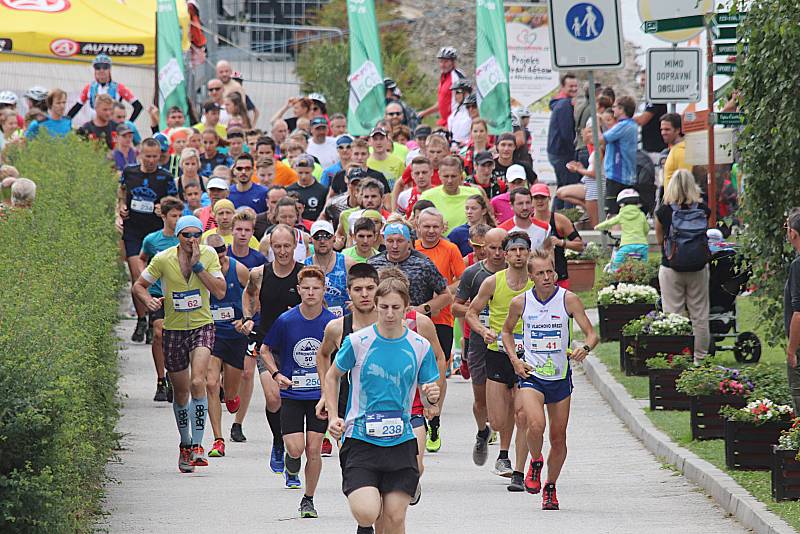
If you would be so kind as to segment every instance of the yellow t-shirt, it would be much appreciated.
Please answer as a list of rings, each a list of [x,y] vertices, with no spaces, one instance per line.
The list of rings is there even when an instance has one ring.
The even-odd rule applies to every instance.
[[[213,323],[210,307],[210,293],[197,274],[191,272],[188,282],[181,272],[178,256],[178,246],[174,246],[155,255],[141,276],[151,284],[160,279],[164,298],[163,306],[165,314],[164,329],[185,331],[199,328]],[[200,260],[209,274],[215,277],[223,278],[218,257],[214,249],[206,245],[200,245]]]
[[[382,173],[391,186],[397,179],[401,177],[406,167],[404,161],[392,153],[389,153],[386,159],[381,161],[377,160],[372,156],[369,157],[367,161],[367,167]]]
[[[675,171],[680,169],[684,169],[690,172],[692,171],[692,166],[686,164],[685,159],[686,142],[684,140],[674,145],[671,149],[664,165],[663,186],[665,189]]]
[[[201,239],[204,244],[208,236],[215,234],[218,234],[218,228],[214,228],[204,232]],[[259,241],[255,237],[251,237],[249,242],[249,246],[251,249],[258,250],[259,248]],[[221,235],[226,246],[231,246],[233,242],[233,234],[227,235]]]
[[[215,127],[215,129],[220,138],[227,139],[227,129],[225,125],[218,123]],[[193,128],[197,130],[201,133],[206,129],[206,125],[201,122],[194,125]]]

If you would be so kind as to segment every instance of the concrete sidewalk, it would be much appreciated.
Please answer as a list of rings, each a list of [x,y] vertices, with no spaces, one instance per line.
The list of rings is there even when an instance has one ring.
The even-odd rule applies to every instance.
[[[575,391],[569,433],[569,455],[558,486],[562,511],[542,512],[540,496],[507,493],[507,480],[490,473],[499,448],[490,447],[490,459],[485,467],[474,467],[470,457],[476,429],[471,412],[471,386],[459,376],[450,379],[444,414],[442,451],[426,456],[421,504],[408,510],[408,533],[441,532],[479,533],[516,528],[529,533],[535,528],[550,532],[633,533],[695,533],[702,534],[746,532],[740,525],[682,477],[665,468],[627,430],[584,376],[581,367],[574,370]],[[177,471],[178,436],[170,404],[152,402],[155,384],[149,346],[127,343],[121,354],[120,392],[124,397],[123,415],[117,430],[123,434],[118,462],[108,464],[107,514],[101,527],[115,533],[148,532],[173,533],[264,532],[299,533],[317,529],[336,534],[356,531],[340,486],[342,481],[337,457],[323,459],[323,471],[315,502],[321,519],[299,519],[297,509],[303,492],[284,489],[283,478],[268,471],[267,462],[271,444],[264,414],[264,398],[258,385],[244,427],[247,443],[227,443],[227,456],[187,476]],[[129,339],[134,321],[122,321],[119,331],[122,339]],[[227,433],[233,416],[224,412],[223,425]],[[211,432],[209,423],[204,447],[210,448]]]

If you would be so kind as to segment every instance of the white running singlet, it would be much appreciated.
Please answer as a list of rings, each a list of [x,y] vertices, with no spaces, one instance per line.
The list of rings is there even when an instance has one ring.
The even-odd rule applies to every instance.
[[[539,301],[533,288],[525,292],[525,303],[522,317],[524,340],[524,360],[533,367],[533,375],[542,380],[558,380],[566,378],[569,365],[567,350],[570,345],[570,324],[571,318],[567,311],[565,302],[566,290],[557,286],[555,291],[547,301],[543,302]]]

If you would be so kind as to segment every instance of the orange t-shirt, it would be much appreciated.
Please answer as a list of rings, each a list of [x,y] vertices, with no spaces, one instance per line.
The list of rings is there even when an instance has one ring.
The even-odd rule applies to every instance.
[[[440,239],[436,246],[432,248],[424,248],[420,239],[415,242],[415,249],[430,258],[449,285],[453,284],[456,280],[460,278],[465,269],[463,259],[457,246],[446,239]],[[446,325],[452,327],[454,322],[454,318],[452,314],[450,306],[444,308],[436,315],[432,317],[432,321],[436,324]]]
[[[278,185],[286,187],[296,182],[298,179],[297,173],[290,167],[281,161],[275,160],[275,176],[273,181],[273,185]]]

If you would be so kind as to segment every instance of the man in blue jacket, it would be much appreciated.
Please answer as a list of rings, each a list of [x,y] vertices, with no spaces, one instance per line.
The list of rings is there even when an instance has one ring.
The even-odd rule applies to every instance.
[[[575,159],[575,124],[573,100],[577,94],[578,88],[578,81],[574,74],[567,73],[561,77],[561,89],[558,95],[550,101],[551,112],[549,125],[547,151],[549,161],[554,168],[558,187],[576,183],[580,180],[580,176],[567,170],[566,164]],[[566,207],[562,200],[556,199],[553,208],[557,210]]]

